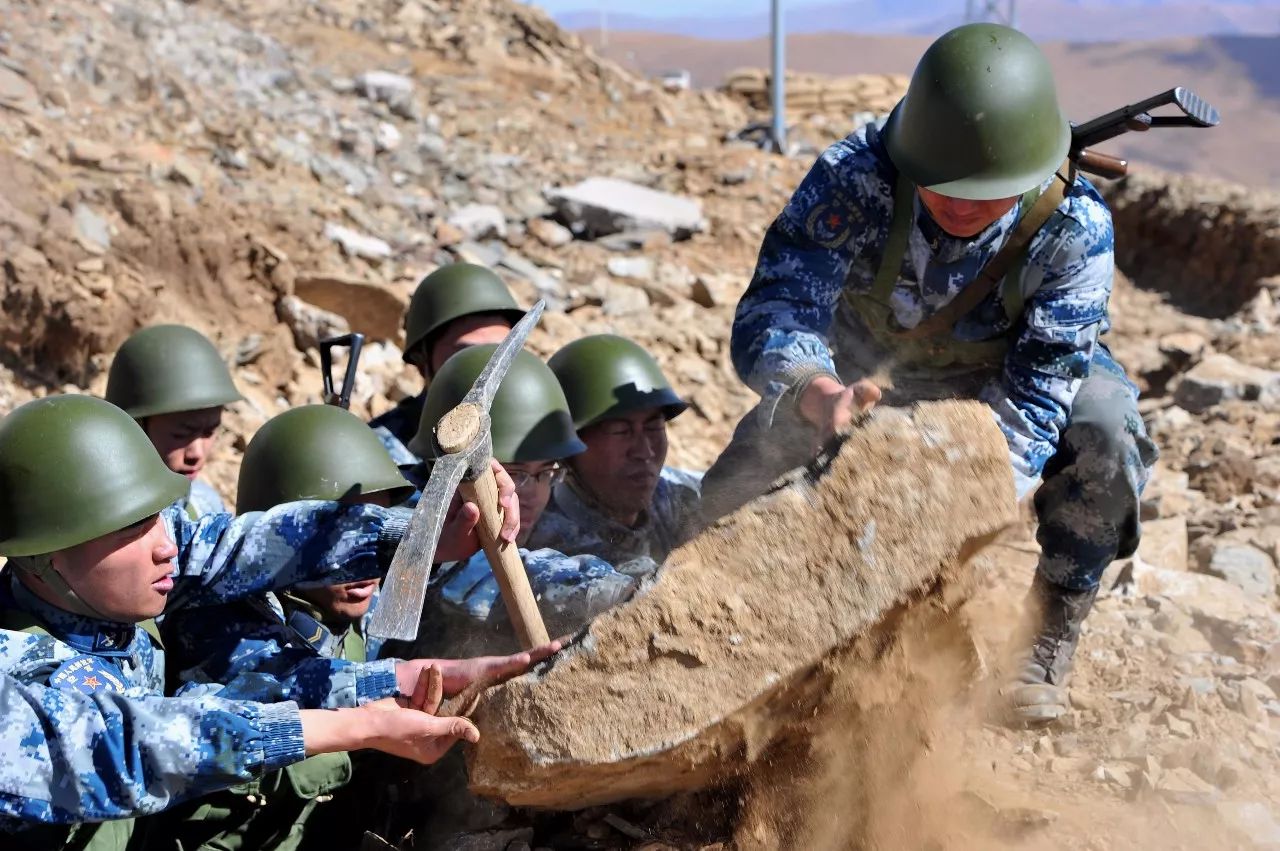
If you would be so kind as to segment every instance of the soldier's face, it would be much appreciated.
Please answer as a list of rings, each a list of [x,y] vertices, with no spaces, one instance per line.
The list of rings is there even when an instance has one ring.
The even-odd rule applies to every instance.
[[[950,235],[965,238],[975,236],[1010,211],[1019,197],[977,201],[954,198],[936,193],[922,187],[918,190],[923,204],[937,223]]]
[[[556,461],[540,461],[536,462],[514,462],[502,464],[515,482],[517,496],[519,500],[521,527],[517,537],[517,545],[524,546],[534,530],[550,499],[553,486],[563,475],[561,466]]]
[[[322,614],[322,621],[333,624],[347,624],[357,622],[368,612],[373,596],[381,583],[377,578],[310,588],[293,588],[292,593],[316,606]],[[347,504],[367,504],[389,507],[391,503],[390,492],[379,492],[341,500]]]
[[[425,378],[434,373],[455,353],[469,346],[501,343],[511,328],[511,324],[503,315],[493,314],[477,314],[460,318],[446,326],[433,340],[429,360],[429,372],[424,373]]]
[[[53,566],[79,598],[95,611],[112,620],[129,623],[155,617],[163,611],[167,597],[173,586],[173,559],[179,552],[157,514],[135,524],[52,555]]]
[[[667,422],[663,409],[654,407],[635,412],[624,417],[606,420],[582,430],[579,435],[588,450],[568,461],[575,477],[610,514],[615,520],[631,525],[648,505],[658,482],[668,449]]]
[[[204,468],[214,448],[222,416],[222,408],[213,408],[158,415],[146,418],[144,422],[144,429],[169,469],[194,480]]]

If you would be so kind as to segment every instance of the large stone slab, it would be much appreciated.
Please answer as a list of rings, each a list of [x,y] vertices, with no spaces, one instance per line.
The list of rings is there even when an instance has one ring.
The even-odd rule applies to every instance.
[[[742,769],[791,725],[803,721],[805,684],[824,661],[862,639],[872,642],[866,656],[874,659],[876,642],[891,642],[906,606],[951,586],[970,555],[1017,518],[1006,444],[983,404],[954,402],[922,405],[910,414],[886,409],[872,415],[845,440],[829,463],[816,463],[719,522],[673,554],[653,581],[628,603],[601,616],[546,669],[505,684],[489,693],[474,717],[483,735],[471,759],[471,789],[516,804],[570,809],[625,799],[703,788]]]
[[[629,230],[666,232],[676,239],[684,239],[707,227],[700,205],[696,200],[652,189],[617,178],[592,177],[576,185],[547,191],[547,198],[556,210],[559,217],[572,232],[592,239]]]

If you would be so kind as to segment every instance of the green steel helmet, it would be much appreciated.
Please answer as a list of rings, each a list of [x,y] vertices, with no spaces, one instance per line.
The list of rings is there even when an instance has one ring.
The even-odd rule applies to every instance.
[[[499,276],[486,267],[468,263],[454,263],[439,268],[422,279],[412,295],[405,319],[405,360],[411,360],[415,352],[430,343],[430,338],[451,322],[469,315],[493,313],[505,316],[514,325],[524,314]]]
[[[663,409],[668,420],[683,412],[688,406],[675,392],[654,358],[640,346],[627,338],[610,334],[583,337],[568,344],[555,353],[548,362],[565,393],[576,428],[581,430],[602,420],[623,416],[638,410],[657,407]]]
[[[259,429],[247,446],[240,468],[236,509],[238,513],[266,510],[282,503],[308,499],[336,501],[388,491],[393,506],[409,497],[414,488],[405,479],[373,430],[353,413],[335,406],[314,404],[288,410],[272,418]]]
[[[42,555],[66,549],[135,524],[187,495],[190,481],[167,468],[138,423],[112,403],[84,395],[60,395],[29,402],[0,419],[0,554],[9,557]]]
[[[1059,168],[1067,156],[1071,137],[1070,125],[1059,108],[1052,71],[1044,54],[1025,34],[998,24],[980,23],[961,26],[942,35],[927,50],[915,70],[907,92],[889,116],[883,131],[889,156],[897,168],[915,184],[947,196],[972,200],[989,200],[1017,196],[1039,185]]]
[[[109,371],[106,399],[137,419],[156,415],[218,407],[243,399],[234,384],[229,369],[212,343],[195,329],[180,325],[157,325],[137,331],[123,343],[115,355]]]
[[[522,349],[517,354],[494,397],[490,410],[493,455],[500,463],[513,463],[560,460],[583,452],[586,448],[576,434],[565,395],[550,368],[536,356]],[[496,345],[476,345],[459,351],[448,359],[430,383],[417,432],[408,448],[423,458],[435,458],[438,453],[434,437],[434,428],[441,418],[462,401],[496,349]]]

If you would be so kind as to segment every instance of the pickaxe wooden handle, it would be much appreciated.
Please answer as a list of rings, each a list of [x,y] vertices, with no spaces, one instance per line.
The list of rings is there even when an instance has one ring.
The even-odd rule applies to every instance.
[[[503,597],[514,630],[523,650],[547,644],[549,638],[516,545],[500,540],[503,516],[499,504],[499,494],[496,478],[487,460],[482,464],[477,464],[479,473],[475,479],[464,479],[458,486],[463,498],[477,506],[480,512],[477,533]],[[475,443],[484,424],[482,412],[475,405],[464,403],[443,416],[437,427],[436,438],[441,450],[448,454],[462,452]]]

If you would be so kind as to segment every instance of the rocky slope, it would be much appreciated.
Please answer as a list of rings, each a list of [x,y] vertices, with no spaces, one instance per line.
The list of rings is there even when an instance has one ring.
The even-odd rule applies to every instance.
[[[710,462],[753,399],[727,363],[728,325],[764,230],[808,167],[806,157],[781,158],[729,139],[752,118],[741,101],[711,92],[663,92],[594,55],[536,11],[505,0],[130,1],[10,2],[0,29],[0,287],[0,407],[63,389],[102,391],[111,350],[134,328],[165,319],[194,324],[219,341],[249,401],[233,409],[214,480],[231,497],[239,451],[258,424],[280,409],[319,397],[315,338],[350,326],[371,336],[354,407],[375,413],[416,387],[399,360],[399,314],[416,280],[440,263],[462,258],[495,265],[526,303],[542,295],[554,304],[531,344],[544,354],[580,334],[613,329],[650,346],[694,407],[674,423],[672,461],[695,468]],[[1164,454],[1144,507],[1149,535],[1138,560],[1116,568],[1084,642],[1074,729],[1048,734],[1000,731],[964,714],[927,763],[884,790],[885,824],[865,826],[867,842],[936,847],[1248,847],[1280,844],[1273,803],[1280,798],[1280,634],[1276,590],[1280,540],[1280,246],[1275,199],[1249,189],[1145,173],[1111,189],[1123,276],[1117,282],[1109,341],[1147,393],[1141,407]],[[701,221],[693,226],[598,222],[556,193],[591,177],[615,178],[696,201]],[[1029,536],[989,554],[990,584],[974,618],[994,673],[1035,555]],[[671,846],[723,839],[698,815],[638,807],[625,815]],[[627,843],[617,811],[591,811],[565,829],[604,848]],[[829,835],[815,844],[837,848],[849,838]]]

